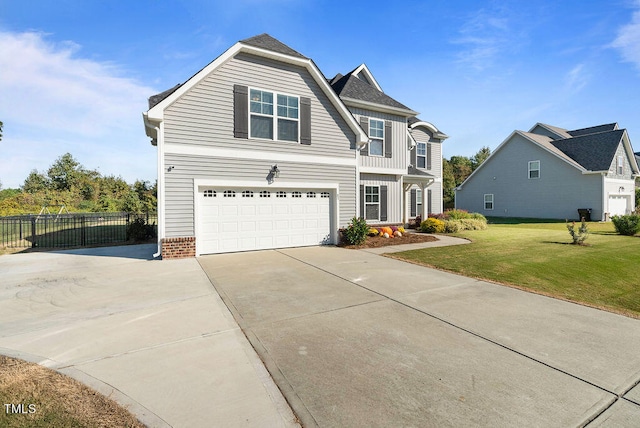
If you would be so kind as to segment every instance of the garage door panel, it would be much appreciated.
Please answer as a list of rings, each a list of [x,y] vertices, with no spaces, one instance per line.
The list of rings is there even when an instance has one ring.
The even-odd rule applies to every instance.
[[[326,197],[329,192],[310,191],[306,189],[293,189],[227,188],[200,188],[199,195],[201,201],[198,211],[198,246],[201,254],[323,244],[330,235],[330,227],[331,198]]]
[[[618,215],[625,215],[627,211],[628,202],[628,198],[624,196],[609,196],[609,212],[611,216]]]

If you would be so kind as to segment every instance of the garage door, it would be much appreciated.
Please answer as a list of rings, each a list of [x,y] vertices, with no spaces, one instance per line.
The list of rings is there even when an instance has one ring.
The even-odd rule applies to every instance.
[[[256,188],[226,188],[204,187],[199,189],[198,236],[196,240],[200,254],[206,254],[265,249],[317,245],[330,242],[332,193],[327,190]]]
[[[625,215],[627,211],[627,207],[628,199],[626,196],[609,196],[609,210],[610,216],[619,215]]]

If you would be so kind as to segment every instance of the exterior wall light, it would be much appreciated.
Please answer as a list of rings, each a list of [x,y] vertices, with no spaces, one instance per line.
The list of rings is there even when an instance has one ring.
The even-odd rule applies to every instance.
[[[270,174],[271,174],[273,178],[279,178],[280,171],[278,168],[277,164],[271,167]]]

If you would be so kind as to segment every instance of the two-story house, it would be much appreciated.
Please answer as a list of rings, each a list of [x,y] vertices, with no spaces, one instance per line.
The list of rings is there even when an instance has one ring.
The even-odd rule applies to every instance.
[[[617,123],[608,124],[574,130],[569,130],[537,122],[528,132],[515,131],[493,152],[489,158],[456,189],[456,208],[479,212],[487,216],[568,219],[578,218],[580,210],[595,221],[609,220],[611,216],[627,214],[635,210],[635,179],[640,173],[627,131],[619,128]]]
[[[447,137],[431,124],[417,119],[416,112],[387,96],[364,65],[346,75],[327,80],[312,60],[266,34],[262,34],[237,43],[185,82],[149,98],[149,110],[143,114],[146,132],[158,150],[158,218],[159,252],[165,258],[191,256],[202,254],[337,243],[339,229],[347,226],[353,217],[362,216],[371,224],[403,224],[413,216],[442,211],[441,168],[441,142]]]

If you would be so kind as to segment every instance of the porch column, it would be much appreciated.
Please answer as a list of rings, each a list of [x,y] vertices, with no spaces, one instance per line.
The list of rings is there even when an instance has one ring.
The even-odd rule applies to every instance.
[[[420,185],[422,199],[421,210],[421,217],[422,221],[426,220],[428,216],[428,212],[427,201],[428,201],[426,193],[426,188],[427,186],[425,182],[421,182]]]
[[[407,211],[407,193],[410,189],[412,184],[408,184],[403,182],[402,187],[403,191],[401,201],[402,199],[402,216],[403,226],[408,225],[408,221],[409,215]]]

